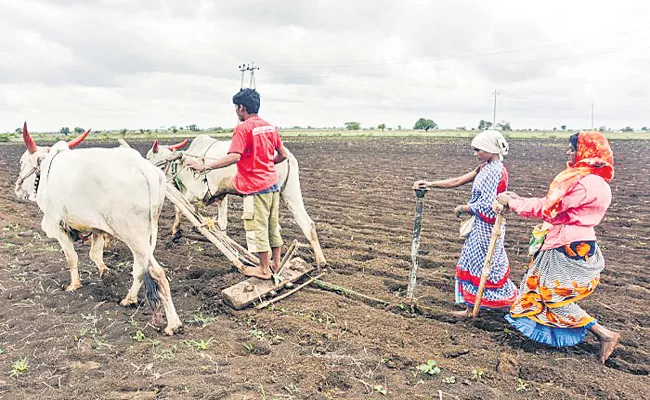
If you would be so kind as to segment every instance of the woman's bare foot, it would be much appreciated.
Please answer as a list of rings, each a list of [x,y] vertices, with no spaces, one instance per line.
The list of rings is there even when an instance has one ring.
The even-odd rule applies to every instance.
[[[600,342],[600,361],[604,364],[614,351],[620,340],[620,334],[619,334],[608,329],[598,323],[597,323],[588,329],[597,336]]]
[[[603,365],[610,356],[617,346],[620,340],[620,334],[611,331],[611,335],[607,337],[599,337],[600,345],[600,360]]]
[[[272,274],[270,269],[267,267],[265,271],[260,268],[256,267],[252,267],[244,266],[241,272],[245,275],[247,276],[254,277],[258,277],[256,278],[267,280],[272,278]]]

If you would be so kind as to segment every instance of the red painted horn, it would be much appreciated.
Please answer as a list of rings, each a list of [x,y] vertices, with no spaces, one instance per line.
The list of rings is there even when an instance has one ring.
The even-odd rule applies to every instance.
[[[174,151],[178,150],[182,148],[187,144],[188,140],[189,139],[186,139],[181,142],[177,144],[168,146],[169,150]]]
[[[86,137],[90,132],[91,131],[90,129],[85,132],[69,142],[68,141],[68,146],[71,150],[72,149],[80,144]]]
[[[26,147],[29,152],[30,153],[34,153],[37,151],[37,147],[33,139],[29,133],[27,129],[26,121],[25,123],[24,121],[23,131],[22,129],[22,134]]]
[[[158,141],[156,138],[155,140],[152,147],[152,152],[154,153],[158,153],[159,149]]]

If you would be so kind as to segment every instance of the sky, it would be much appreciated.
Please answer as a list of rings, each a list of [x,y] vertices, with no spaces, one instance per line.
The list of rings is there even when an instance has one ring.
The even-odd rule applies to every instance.
[[[56,131],[65,126],[98,129],[148,129],[195,124],[200,128],[219,127],[232,128],[237,122],[231,97],[240,89],[239,65],[254,62],[258,68],[254,79],[262,101],[260,116],[277,126],[341,127],[348,121],[359,121],[364,129],[383,123],[388,127],[412,128],[418,117],[430,118],[444,129],[477,127],[481,119],[492,121],[496,89],[496,122],[508,121],[513,129],[591,128],[592,105],[595,125],[619,129],[628,125],[637,129],[650,124],[650,4],[644,1],[551,1],[537,2],[501,0],[275,0],[271,1],[177,0],[0,0],[0,131],[13,131],[26,120],[33,132]]]

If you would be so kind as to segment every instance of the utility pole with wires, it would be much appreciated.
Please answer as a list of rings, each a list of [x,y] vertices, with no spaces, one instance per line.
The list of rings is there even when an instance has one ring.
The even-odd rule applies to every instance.
[[[254,63],[249,63],[251,64],[243,64],[238,66],[239,70],[241,73],[241,77],[240,88],[243,89],[244,87],[244,82],[245,72],[249,71],[250,72],[250,76],[249,87],[253,89],[255,89],[256,83],[254,73],[255,75],[255,70],[259,70],[260,68],[254,65]]]
[[[591,130],[593,131],[595,129],[594,122],[594,103],[592,102],[590,102],[591,112]]]
[[[494,98],[493,117],[493,129],[496,129],[496,112],[497,100],[498,92],[496,88],[493,93]]]

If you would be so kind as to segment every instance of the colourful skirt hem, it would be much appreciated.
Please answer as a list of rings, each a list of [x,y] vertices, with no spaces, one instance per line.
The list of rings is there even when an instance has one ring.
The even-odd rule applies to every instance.
[[[586,334],[587,330],[598,321],[594,320],[585,326],[577,328],[563,328],[547,326],[536,322],[526,317],[518,318],[512,318],[509,314],[504,317],[510,324],[531,340],[554,347],[569,347],[574,346],[582,342]]]

